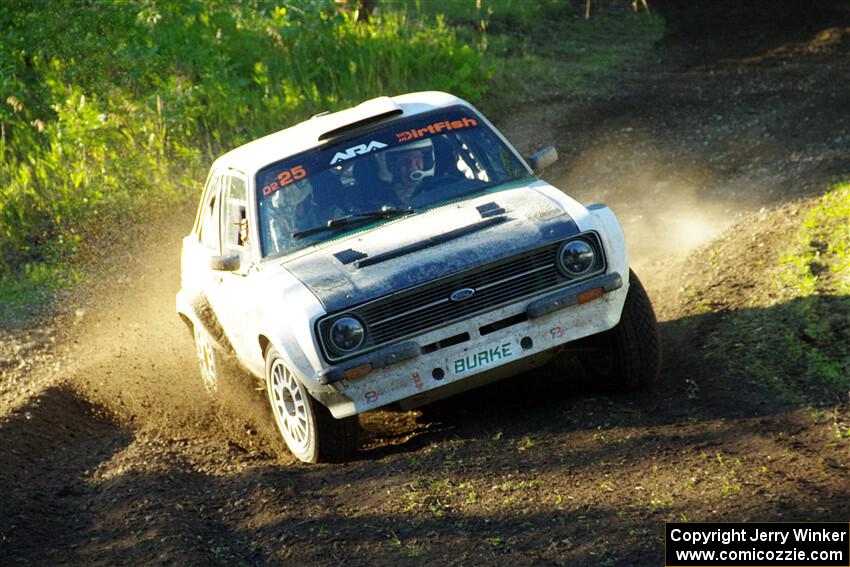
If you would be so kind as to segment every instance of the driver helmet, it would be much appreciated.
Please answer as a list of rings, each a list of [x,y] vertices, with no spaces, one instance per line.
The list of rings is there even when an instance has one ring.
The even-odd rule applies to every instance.
[[[389,149],[376,157],[381,158],[391,183],[417,184],[427,177],[433,177],[435,173],[435,160],[434,145],[431,139],[419,140]]]

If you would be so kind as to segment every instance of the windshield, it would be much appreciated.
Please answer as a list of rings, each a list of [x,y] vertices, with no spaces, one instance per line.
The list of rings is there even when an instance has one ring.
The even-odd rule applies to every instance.
[[[504,182],[529,176],[528,171],[516,156],[482,120],[468,109],[457,106],[401,120],[361,135],[334,142],[273,164],[257,173],[257,196],[263,256],[278,256],[338,236],[341,231],[361,228],[370,222],[381,222],[396,215],[380,213],[404,211],[409,213],[462,197]],[[351,223],[355,217],[363,222]]]

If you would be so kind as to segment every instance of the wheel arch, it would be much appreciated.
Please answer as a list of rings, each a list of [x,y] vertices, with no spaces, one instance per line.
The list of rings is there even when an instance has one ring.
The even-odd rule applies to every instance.
[[[264,334],[260,334],[258,338],[258,342],[261,354],[264,359],[265,359],[269,346],[272,344],[271,339]]]

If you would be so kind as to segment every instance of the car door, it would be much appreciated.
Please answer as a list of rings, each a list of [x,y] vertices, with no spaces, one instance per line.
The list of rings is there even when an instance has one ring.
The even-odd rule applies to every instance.
[[[248,200],[248,190],[246,178],[238,173],[230,171],[221,176],[218,232],[220,245],[220,255],[224,257],[238,256],[240,265],[232,271],[216,271],[213,275],[212,287],[208,295],[212,307],[233,347],[239,356],[245,358],[256,343],[255,321],[252,315],[255,299],[249,289],[251,282],[250,275],[255,272],[250,219]],[[247,225],[249,230],[245,231]]]
[[[211,268],[211,258],[220,254],[219,221],[220,191],[222,174],[213,172],[208,179],[199,208],[193,232],[184,238],[182,256],[182,287],[192,299],[207,295],[213,282],[213,274]]]

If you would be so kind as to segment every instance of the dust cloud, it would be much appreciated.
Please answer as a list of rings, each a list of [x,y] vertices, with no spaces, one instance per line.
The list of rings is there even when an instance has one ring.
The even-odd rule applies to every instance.
[[[183,236],[188,233],[192,218],[191,208],[152,224],[129,240],[129,246],[98,264],[83,297],[68,319],[68,337],[62,374],[82,397],[109,410],[117,421],[173,439],[202,435],[249,446],[266,445],[271,442],[265,400],[252,380],[239,372],[235,364],[228,364],[227,379],[215,397],[207,394],[202,385],[191,335],[175,312],[174,299],[180,284],[180,253]]]
[[[744,188],[749,184],[745,180],[718,179],[709,168],[683,159],[683,163],[669,164],[672,151],[665,152],[646,143],[628,144],[626,148],[622,143],[595,148],[580,155],[554,180],[554,184],[582,203],[604,203],[614,211],[623,226],[629,251],[630,264],[639,272],[656,265],[682,262],[689,252],[708,243],[732,224],[750,206],[747,196],[752,192]]]

